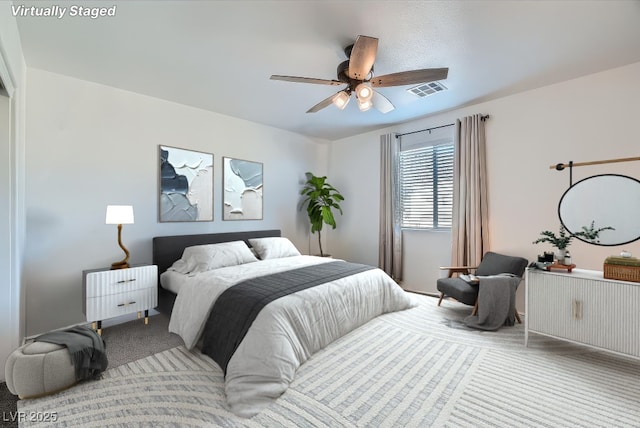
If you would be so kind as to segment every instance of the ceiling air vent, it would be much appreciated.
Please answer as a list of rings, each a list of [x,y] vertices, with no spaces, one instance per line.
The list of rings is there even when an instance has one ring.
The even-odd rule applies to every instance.
[[[427,83],[421,84],[411,88],[407,89],[408,92],[412,93],[417,96],[422,97],[433,95],[433,94],[447,90],[447,88],[442,84],[438,82],[431,82]]]

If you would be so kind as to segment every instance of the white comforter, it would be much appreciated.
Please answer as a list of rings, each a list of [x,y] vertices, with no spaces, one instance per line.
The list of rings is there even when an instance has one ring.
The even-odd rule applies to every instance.
[[[405,309],[414,306],[412,299],[387,275],[379,268],[364,272],[304,290],[273,301],[260,312],[240,345],[229,362],[225,379],[228,404],[233,412],[244,417],[251,417],[285,392],[294,377],[296,369],[313,354],[333,341],[381,314]],[[272,259],[200,273],[188,279],[183,285],[176,299],[168,330],[180,335],[188,348],[193,348],[200,338],[214,302],[221,293],[232,285],[251,278],[314,264],[329,262],[336,260],[312,256],[298,256],[278,259]]]

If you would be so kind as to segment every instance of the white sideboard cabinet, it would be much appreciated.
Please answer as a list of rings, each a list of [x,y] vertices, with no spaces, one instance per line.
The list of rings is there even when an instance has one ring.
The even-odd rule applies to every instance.
[[[529,334],[533,332],[571,341],[635,357],[640,358],[640,283],[604,279],[602,272],[578,269],[568,272],[548,272],[528,267],[525,278],[526,295],[525,347],[528,345]]]

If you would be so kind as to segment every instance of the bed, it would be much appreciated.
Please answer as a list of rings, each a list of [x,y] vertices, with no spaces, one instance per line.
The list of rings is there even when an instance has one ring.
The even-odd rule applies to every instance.
[[[169,330],[182,338],[187,348],[198,347],[217,362],[225,371],[225,390],[229,407],[237,416],[250,417],[258,413],[285,392],[295,375],[296,369],[316,352],[335,340],[383,313],[403,310],[414,306],[412,299],[391,278],[378,268],[327,258],[301,255],[289,241],[280,237],[280,230],[196,235],[166,236],[153,238],[153,260],[161,274],[159,309],[171,315]],[[224,254],[230,251],[242,261],[223,265],[208,264],[209,251],[219,252],[224,246]],[[287,250],[271,251],[275,242]],[[253,246],[254,254],[246,253]],[[196,249],[199,258],[192,257]],[[249,319],[239,318],[244,313]]]
[[[260,231],[219,233],[164,236],[154,237],[152,243],[153,264],[157,265],[159,275],[165,272],[176,260],[180,259],[183,253],[184,249],[190,246],[220,243],[241,240],[250,245],[248,240],[252,238],[273,237],[281,237],[281,230],[262,230]],[[170,316],[177,294],[166,289],[159,284],[158,311]]]

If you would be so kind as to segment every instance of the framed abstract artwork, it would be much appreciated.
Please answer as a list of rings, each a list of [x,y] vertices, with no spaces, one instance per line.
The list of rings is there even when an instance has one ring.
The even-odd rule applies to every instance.
[[[223,220],[262,220],[263,216],[263,165],[262,163],[226,157],[223,157]]]
[[[159,149],[160,167],[159,222],[182,222],[213,221],[213,154],[160,145]]]

